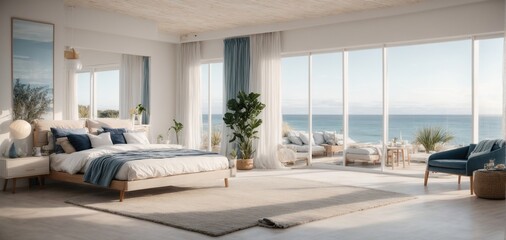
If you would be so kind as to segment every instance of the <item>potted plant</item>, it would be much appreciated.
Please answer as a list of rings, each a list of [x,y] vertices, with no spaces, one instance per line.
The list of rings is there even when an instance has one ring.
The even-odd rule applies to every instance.
[[[232,136],[229,142],[235,142],[239,149],[240,157],[237,161],[237,169],[248,170],[253,168],[253,155],[255,152],[253,145],[253,139],[257,139],[258,132],[256,129],[262,124],[262,120],[257,118],[258,116],[265,107],[265,105],[259,101],[260,94],[256,93],[251,93],[247,94],[240,90],[236,99],[230,99],[227,103],[228,112],[225,114],[223,119],[226,126],[232,130]]]
[[[436,150],[436,146],[439,144],[444,144],[454,139],[454,136],[450,133],[444,129],[440,127],[425,127],[418,130],[415,137],[415,142],[422,145],[425,149],[425,152],[428,153]]]
[[[135,108],[130,110],[130,112],[132,116],[132,121],[134,122],[134,126],[136,124],[141,125],[142,123],[142,115],[146,110],[146,109],[142,104],[138,104]]]
[[[183,124],[179,122],[178,122],[174,119],[173,118],[174,125],[169,128],[168,131],[171,131],[169,130],[174,129],[176,136],[176,142],[179,146],[179,134],[182,130],[183,128]]]

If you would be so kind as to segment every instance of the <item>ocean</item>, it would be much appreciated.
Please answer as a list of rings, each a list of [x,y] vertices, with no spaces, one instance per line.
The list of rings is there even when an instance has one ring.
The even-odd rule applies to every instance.
[[[421,128],[427,126],[439,126],[444,128],[454,135],[454,139],[449,143],[456,145],[468,145],[471,141],[472,115],[390,115],[389,120],[389,139],[397,138],[409,141],[413,141],[416,131]],[[382,115],[349,115],[349,137],[357,142],[365,142],[378,143],[382,140],[383,128],[383,119]],[[488,139],[501,138],[501,115],[484,115],[479,118],[480,123],[479,132],[479,139]],[[342,115],[313,115],[313,131],[331,131],[342,132]],[[308,131],[308,115],[283,115],[283,122],[286,122],[293,130],[304,131]],[[213,129],[221,129],[222,119],[222,115],[212,114]],[[207,132],[207,115],[203,115],[203,130]]]

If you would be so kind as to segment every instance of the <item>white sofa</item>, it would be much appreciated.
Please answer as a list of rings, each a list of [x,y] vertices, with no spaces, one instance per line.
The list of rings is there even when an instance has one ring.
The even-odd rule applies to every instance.
[[[310,142],[307,133],[302,131],[289,131],[283,139],[283,146],[288,148],[296,152],[298,158],[306,158],[309,151],[309,144],[312,143],[312,155],[324,155],[326,151],[323,145],[327,144],[330,145],[343,145],[343,135],[332,131],[316,132],[312,133],[313,137]]]

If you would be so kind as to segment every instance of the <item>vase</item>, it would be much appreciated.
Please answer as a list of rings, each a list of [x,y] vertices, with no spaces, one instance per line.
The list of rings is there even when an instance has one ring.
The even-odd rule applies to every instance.
[[[133,113],[132,118],[133,125],[142,125],[142,118],[143,118],[142,114],[134,114]]]

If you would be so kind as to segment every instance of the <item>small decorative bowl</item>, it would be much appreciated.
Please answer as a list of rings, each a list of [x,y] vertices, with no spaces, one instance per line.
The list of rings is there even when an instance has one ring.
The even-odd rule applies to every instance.
[[[495,169],[500,170],[504,170],[506,167],[504,164],[499,164],[495,166]]]

